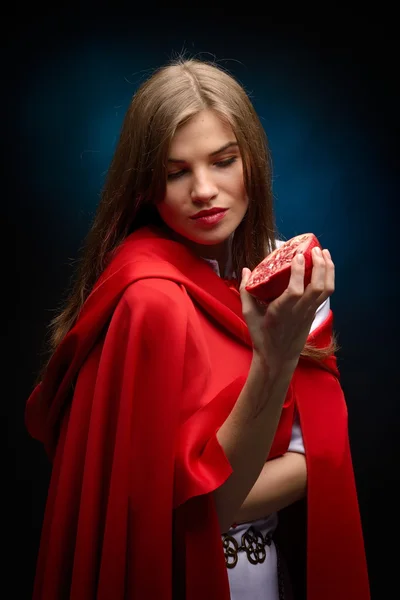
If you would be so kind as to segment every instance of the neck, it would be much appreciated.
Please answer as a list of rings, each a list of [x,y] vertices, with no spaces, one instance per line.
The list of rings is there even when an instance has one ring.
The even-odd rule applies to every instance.
[[[164,224],[163,228],[170,238],[176,240],[192,250],[196,255],[202,258],[217,260],[221,276],[223,277],[229,256],[230,248],[230,238],[229,238],[220,244],[216,245],[207,245],[195,243],[172,230]]]

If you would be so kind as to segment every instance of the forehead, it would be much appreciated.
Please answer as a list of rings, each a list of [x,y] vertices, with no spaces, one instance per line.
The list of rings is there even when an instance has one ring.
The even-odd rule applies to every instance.
[[[178,128],[171,142],[169,155],[175,158],[183,158],[187,160],[194,158],[198,155],[208,155],[228,142],[236,142],[236,137],[230,125],[220,118],[217,114],[210,110],[206,110],[197,114],[184,124]]]

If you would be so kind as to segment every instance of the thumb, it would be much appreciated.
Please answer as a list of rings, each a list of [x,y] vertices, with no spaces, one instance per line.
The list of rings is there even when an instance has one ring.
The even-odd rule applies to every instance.
[[[244,267],[242,270],[241,284],[240,287],[244,289],[244,288],[247,284],[247,282],[250,276],[251,272],[249,268]]]
[[[251,272],[249,268],[242,268],[242,276],[240,286],[240,290],[239,288],[242,304],[242,308],[246,311],[250,310],[253,304],[253,300],[250,294],[246,291],[245,287],[249,279]]]
[[[240,282],[240,292],[242,292],[247,293],[245,289],[246,286],[250,276],[251,272],[247,267],[244,267],[242,270],[242,278]]]

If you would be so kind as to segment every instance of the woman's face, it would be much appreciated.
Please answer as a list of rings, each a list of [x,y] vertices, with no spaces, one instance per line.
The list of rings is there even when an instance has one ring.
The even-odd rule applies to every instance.
[[[211,110],[206,110],[199,113],[178,129],[172,141],[169,151],[166,193],[162,202],[157,205],[159,214],[168,227],[184,239],[201,256],[218,257],[225,243],[241,222],[246,212],[248,204],[243,177],[243,165],[236,138],[230,126],[225,123]]]

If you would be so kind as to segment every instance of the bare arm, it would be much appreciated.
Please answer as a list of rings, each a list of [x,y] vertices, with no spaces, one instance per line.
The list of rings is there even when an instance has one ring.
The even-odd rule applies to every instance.
[[[262,469],[271,447],[292,375],[293,370],[288,368],[276,376],[269,373],[262,359],[258,355],[254,354],[248,378],[242,392],[229,416],[217,433],[217,438],[233,468],[233,472],[226,482],[214,491],[214,495],[217,513],[219,517],[221,532],[227,531],[234,520],[238,510],[255,483]]]
[[[229,478],[213,492],[221,531],[225,532],[235,520],[241,507],[255,484],[263,468],[271,447],[292,376],[307,338],[317,309],[334,291],[334,265],[327,251],[323,253],[313,253],[313,268],[311,282],[304,291],[304,260],[293,259],[291,266],[291,276],[287,290],[263,310],[246,291],[245,287],[250,271],[244,270],[240,289],[243,312],[253,343],[253,358],[247,380],[230,414],[217,433],[217,437],[232,467],[233,471]]]
[[[307,475],[306,460],[304,454],[288,451],[285,455],[265,463],[260,475],[238,512],[235,522],[245,522],[263,518],[292,504],[305,496],[307,487]]]
[[[231,413],[218,432],[217,438],[233,468],[233,473],[222,486],[216,489],[214,493],[214,498],[222,532],[227,531],[233,522],[238,510],[259,476],[270,450],[274,437],[292,375],[292,369],[282,370],[280,374],[276,376],[269,373],[261,358],[255,353],[250,369],[249,375],[241,393]]]

